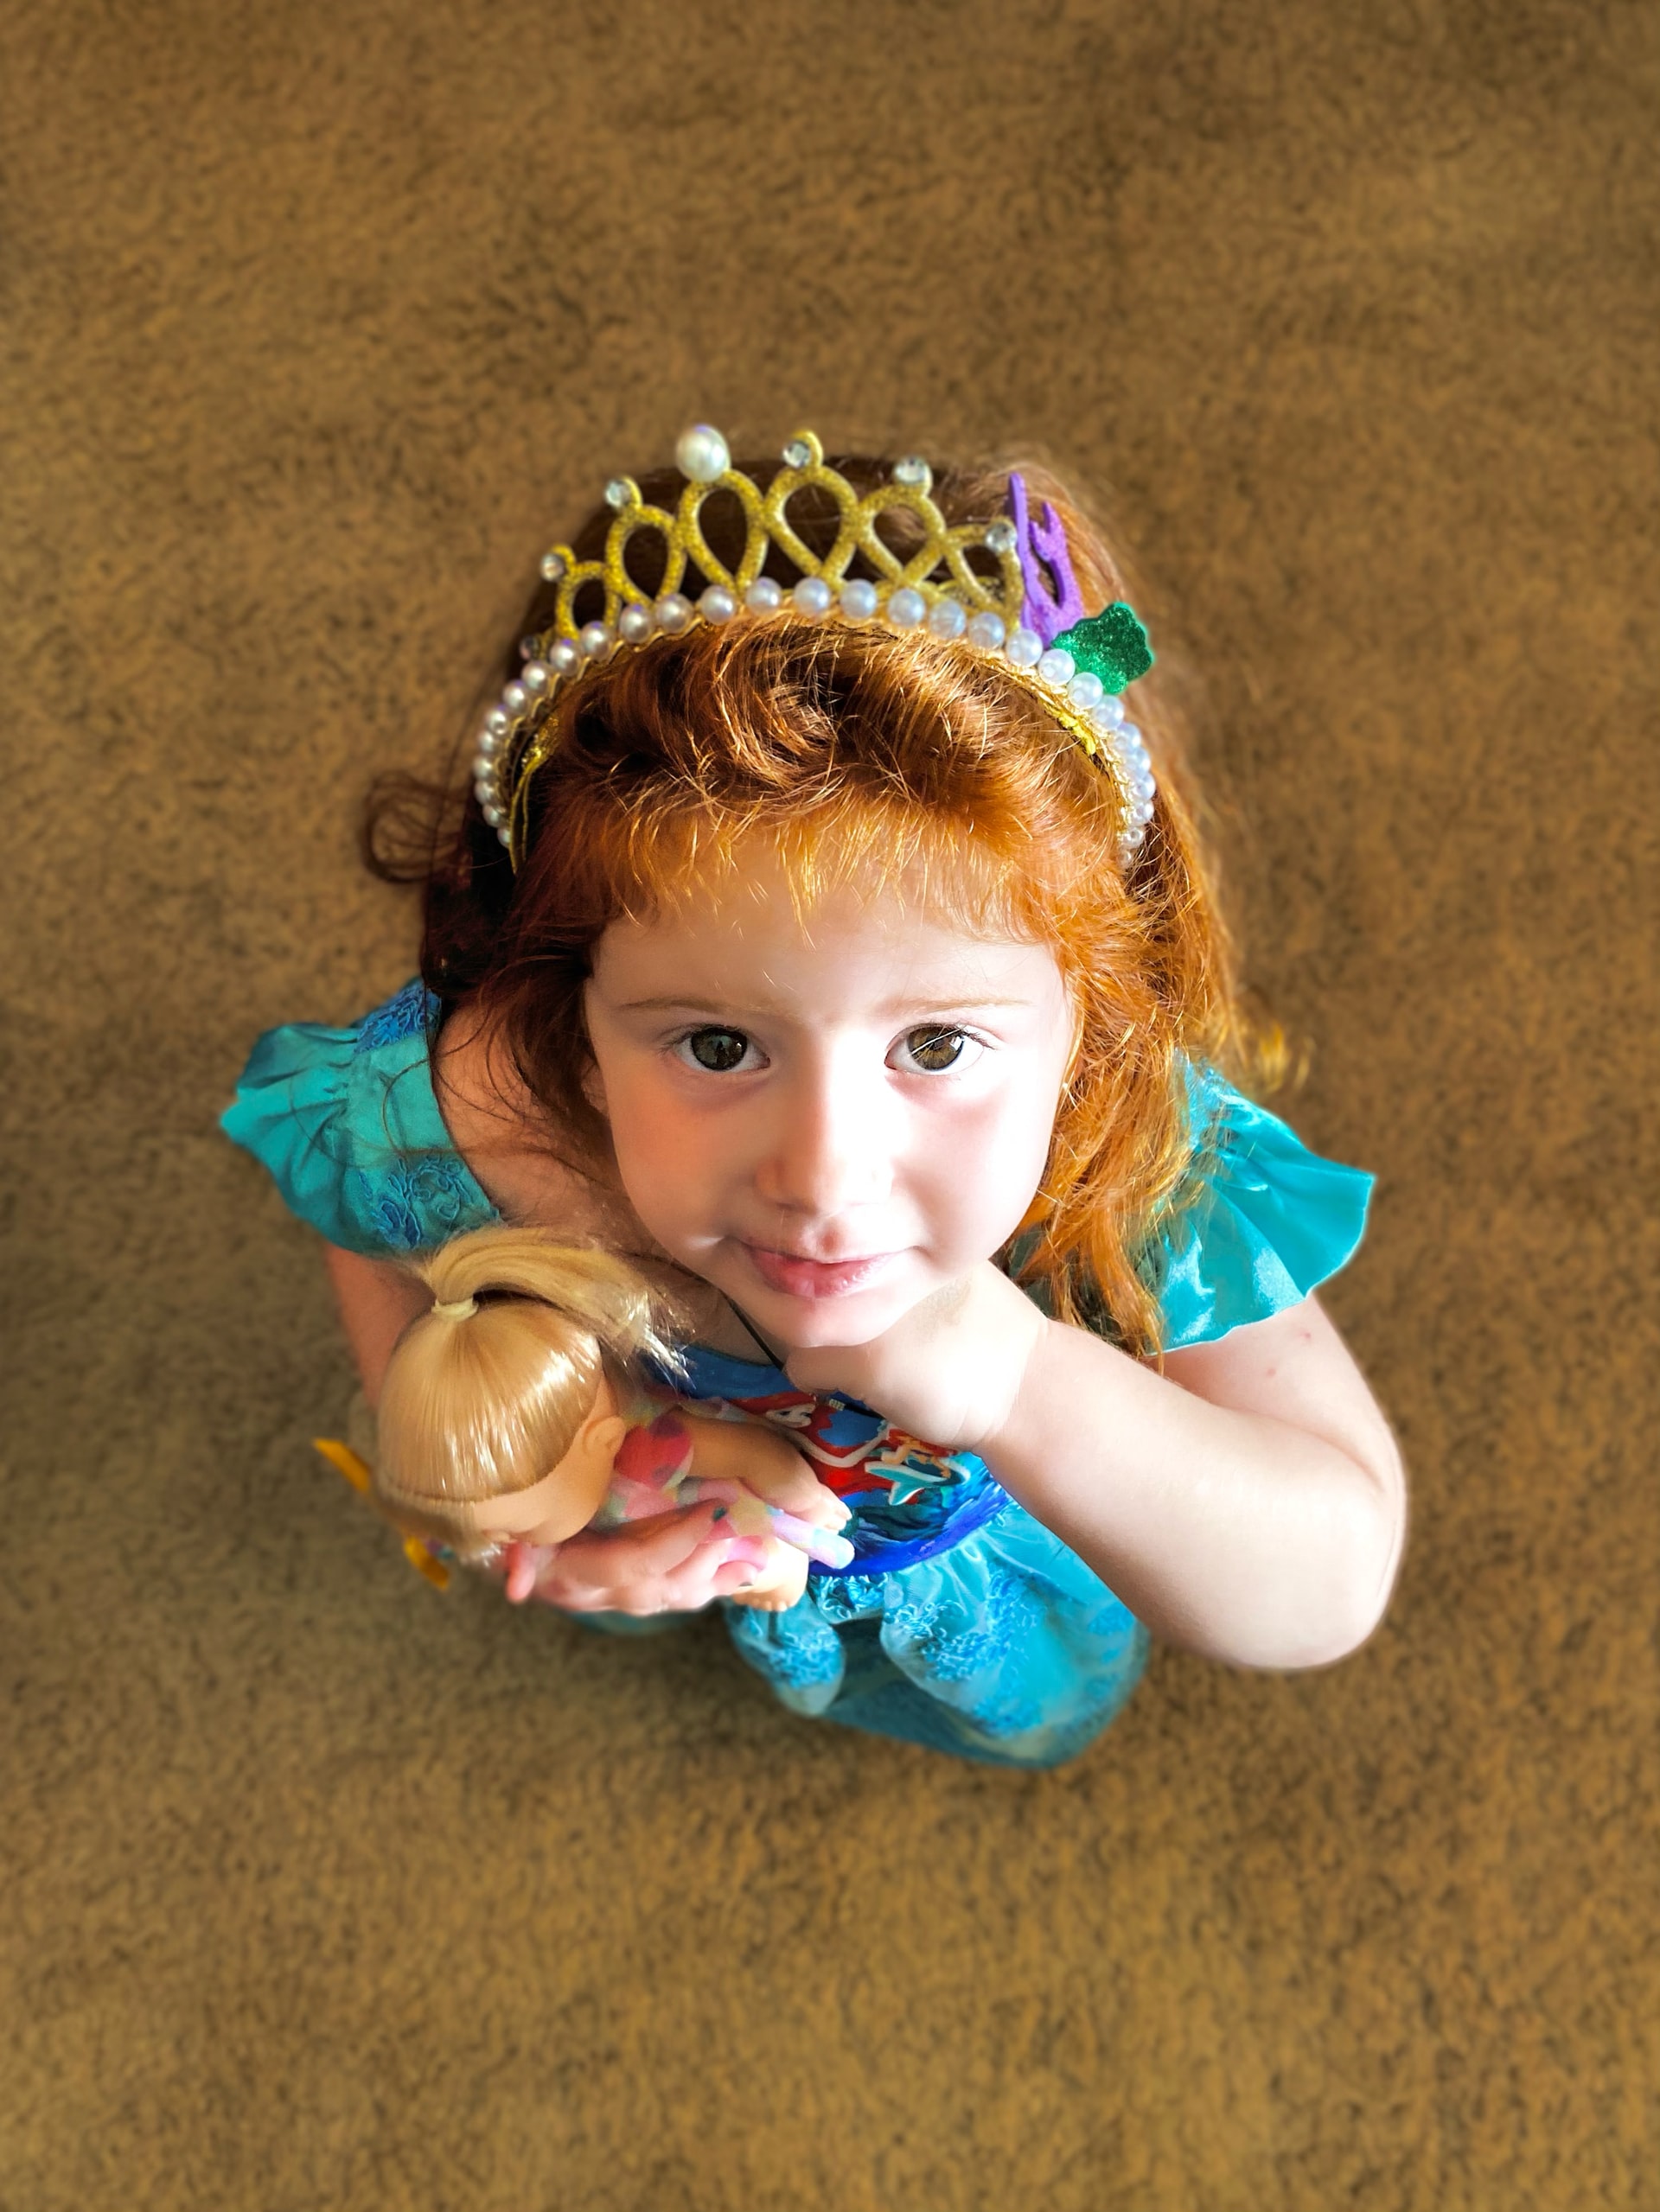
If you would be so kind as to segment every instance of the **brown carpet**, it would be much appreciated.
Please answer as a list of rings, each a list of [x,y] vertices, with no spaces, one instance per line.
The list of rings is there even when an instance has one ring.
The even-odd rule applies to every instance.
[[[0,2202],[6,2212],[398,2207],[662,2212],[1165,2212],[1627,2206],[1660,2203],[1654,1084],[1657,112],[1660,15],[1595,0],[1027,0],[709,7],[393,0],[15,0],[0,27],[5,437],[6,1577],[0,1885]],[[1006,1776],[785,1718],[713,1625],[629,1648],[417,1580],[305,1440],[340,1421],[349,1384],[311,1242],[213,1120],[258,1028],[361,1011],[409,971],[412,915],[354,870],[354,803],[370,770],[449,743],[543,545],[614,466],[658,462],[696,414],[770,445],[797,426],[942,452],[1036,443],[1104,487],[1145,565],[1160,647],[1188,662],[1256,979],[1312,1053],[1294,1116],[1314,1144],[1381,1171],[1374,1236],[1331,1300],[1400,1426],[1416,1486],[1414,1546],[1387,1629],[1350,1664],[1303,1679],[1248,1678],[1168,1654],[1097,1751],[1054,1777]]]

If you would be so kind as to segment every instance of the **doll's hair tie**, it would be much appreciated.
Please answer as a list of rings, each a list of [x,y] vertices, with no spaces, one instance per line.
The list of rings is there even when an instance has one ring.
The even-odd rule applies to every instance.
[[[469,1317],[478,1310],[478,1301],[470,1295],[462,1300],[449,1302],[435,1302],[430,1310],[431,1314],[445,1320],[458,1321]]]

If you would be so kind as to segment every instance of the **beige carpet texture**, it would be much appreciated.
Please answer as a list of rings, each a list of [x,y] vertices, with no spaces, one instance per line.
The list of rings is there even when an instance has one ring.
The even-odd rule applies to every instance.
[[[0,666],[4,667],[3,1349],[6,1558],[0,1604],[0,2212],[1566,2212],[1660,2206],[1660,1590],[1655,1196],[1660,9],[1596,0],[776,0],[766,6],[565,0],[14,0],[0,18]],[[1089,488],[1136,557],[1148,625],[1184,687],[1251,982],[1305,1051],[1306,1077],[1277,1104],[1313,1147],[1379,1176],[1370,1239],[1327,1297],[1399,1431],[1414,1493],[1409,1555],[1386,1624],[1345,1664],[1300,1675],[1248,1674],[1161,1649],[1124,1716],[1082,1760],[1049,1775],[995,1771],[786,1715],[731,1651],[719,1622],[618,1644],[475,1583],[435,1592],[308,1442],[342,1429],[353,1383],[313,1237],[215,1124],[256,1033],[283,1020],[350,1021],[412,972],[415,908],[361,870],[355,838],[371,775],[451,758],[547,546],[618,470],[661,466],[695,418],[763,453],[806,424],[840,449],[1043,455]]]

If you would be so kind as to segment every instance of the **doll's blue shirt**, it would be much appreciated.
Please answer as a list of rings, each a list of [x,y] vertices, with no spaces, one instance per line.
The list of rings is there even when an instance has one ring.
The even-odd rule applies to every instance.
[[[732,1641],[787,1705],[993,1763],[1047,1766],[1083,1747],[1123,1704],[1146,1662],[1146,1632],[1086,1565],[1001,1490],[980,1461],[969,1459],[961,1481],[928,1488],[904,1507],[860,1506],[849,1529],[860,1553],[849,1571],[812,1573],[808,1596],[781,1615],[727,1606]],[[416,980],[348,1028],[287,1024],[259,1038],[221,1125],[266,1167],[289,1208],[334,1245],[374,1258],[405,1254],[501,1219],[452,1143],[434,1094],[428,1049],[439,1003]],[[1346,1262],[1362,1239],[1372,1177],[1309,1152],[1285,1124],[1205,1068],[1189,1071],[1200,1141],[1189,1195],[1162,1227],[1152,1259],[1167,1350],[1211,1341],[1295,1304]],[[687,1355],[692,1396],[737,1399],[790,1386],[779,1371],[693,1346]]]

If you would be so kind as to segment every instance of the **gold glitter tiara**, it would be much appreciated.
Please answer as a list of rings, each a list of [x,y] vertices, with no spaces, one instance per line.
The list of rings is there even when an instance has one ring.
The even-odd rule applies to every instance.
[[[1144,630],[1124,602],[1085,619],[1059,521],[1050,507],[1033,518],[1019,476],[1010,480],[1014,517],[951,526],[934,500],[929,465],[914,456],[896,462],[890,480],[864,494],[825,461],[818,437],[801,430],[783,447],[783,467],[763,489],[734,468],[720,432],[698,424],[678,441],[675,459],[687,481],[674,512],[647,503],[632,478],[616,477],[604,488],[613,514],[601,558],[581,562],[568,545],[555,545],[540,562],[543,578],[559,586],[552,628],[524,641],[525,666],[488,712],[472,765],[476,797],[516,869],[523,857],[528,787],[559,742],[555,701],[614,654],[693,628],[777,614],[927,633],[988,659],[1042,704],[1117,784],[1123,806],[1118,859],[1127,870],[1152,819],[1154,781],[1146,746],[1115,694],[1152,664]],[[708,546],[700,520],[707,499],[724,491],[739,501],[747,529],[742,554],[730,569]],[[790,500],[809,488],[828,495],[840,521],[828,553],[814,555],[789,520]],[[661,547],[662,577],[654,596],[637,583],[627,564],[632,539],[653,532]],[[921,526],[916,550],[902,557],[879,534],[879,518],[903,509]],[[799,573],[790,590],[762,571],[775,551]],[[603,594],[603,611],[579,622],[578,599]],[[680,589],[691,568],[704,582],[695,602]],[[874,574],[848,575],[857,560]]]

